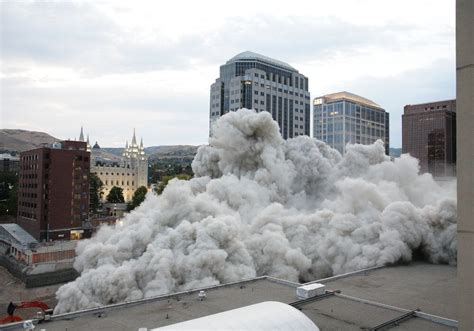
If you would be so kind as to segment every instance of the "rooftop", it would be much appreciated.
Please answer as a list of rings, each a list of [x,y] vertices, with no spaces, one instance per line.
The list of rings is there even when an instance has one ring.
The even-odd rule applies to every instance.
[[[167,295],[65,314],[53,316],[51,321],[43,323],[41,327],[50,330],[77,330],[85,328],[99,330],[126,330],[142,328],[152,329],[266,301],[278,301],[296,306],[322,330],[358,329],[371,328],[410,312],[412,316],[391,327],[395,330],[450,330],[456,327],[456,299],[454,294],[456,287],[456,267],[444,265],[433,265],[425,263],[411,263],[413,264],[370,269],[344,275],[323,279],[316,281],[326,285],[328,290],[339,290],[341,293],[331,294],[321,299],[297,304],[296,289],[300,284],[280,280],[266,276],[234,283],[206,288],[207,298],[200,302],[197,295],[200,289]],[[412,312],[416,308],[421,311]]]
[[[13,223],[7,223],[5,224],[0,224],[0,237],[5,237],[6,236],[12,238],[20,244],[26,246],[30,245],[31,244],[36,244],[39,242],[21,227],[17,224]]]
[[[8,153],[0,153],[0,160],[6,160],[19,161],[19,156],[14,156]]]
[[[321,98],[325,98],[326,102],[332,102],[340,100],[347,100],[362,104],[373,107],[381,109],[383,109],[381,106],[371,100],[352,93],[345,91],[341,91],[343,92],[339,92],[325,95],[321,97],[315,98],[317,99]]]
[[[236,55],[226,62],[226,64],[232,63],[241,60],[256,60],[264,62],[266,62],[275,66],[281,67],[285,69],[293,71],[297,71],[296,69],[287,63],[277,60],[271,58],[266,56],[249,51],[245,51]]]

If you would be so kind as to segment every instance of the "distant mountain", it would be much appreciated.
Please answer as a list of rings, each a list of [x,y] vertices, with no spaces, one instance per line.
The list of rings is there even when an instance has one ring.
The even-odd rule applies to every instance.
[[[105,147],[101,147],[101,151],[114,155],[120,157],[122,156],[124,149],[125,148],[119,148]]]
[[[101,148],[102,149],[97,150],[94,150],[94,154],[96,155],[96,160],[102,162],[109,163],[113,163],[120,162],[121,160],[121,154],[117,155],[113,153],[111,153],[106,150]]]
[[[0,150],[12,152],[21,152],[51,144],[56,141],[59,141],[60,139],[54,137],[44,132],[31,131],[15,129],[0,129]]]
[[[54,142],[64,140],[52,136],[44,132],[31,131],[15,129],[0,129],[0,152],[21,152],[51,144]],[[192,160],[196,154],[197,150],[199,146],[185,145],[169,145],[167,146],[153,146],[145,148],[145,153],[148,155],[151,162],[160,159],[182,159]],[[99,160],[110,162],[115,162],[120,161],[124,148],[111,148],[105,147],[97,151]]]
[[[169,146],[154,146],[145,148],[145,152],[150,155],[149,160],[152,162],[158,159],[187,159],[192,160],[195,156],[199,147],[200,146],[184,145],[173,145]]]
[[[14,129],[0,129],[0,152],[21,152],[49,145],[55,142],[63,140],[52,136],[47,133],[42,132]],[[121,158],[101,150],[99,153],[99,159],[102,160],[113,162],[119,161]]]
[[[402,153],[402,148],[390,148],[389,151],[390,156],[395,157],[400,157],[400,156]]]
[[[152,162],[158,159],[193,159],[197,152],[199,146],[187,145],[166,145],[162,146],[155,146],[145,147],[145,153],[149,156],[149,160]],[[124,148],[110,148],[106,147],[100,150],[105,151],[110,154],[113,154],[117,156],[121,156],[123,152]]]

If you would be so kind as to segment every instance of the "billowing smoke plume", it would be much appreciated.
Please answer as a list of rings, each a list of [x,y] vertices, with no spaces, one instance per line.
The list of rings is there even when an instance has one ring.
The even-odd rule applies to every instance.
[[[295,281],[307,281],[334,274],[411,259],[415,249],[433,263],[456,263],[456,204],[454,183],[447,183],[442,187],[428,175],[418,175],[418,160],[406,155],[391,161],[385,154],[381,140],[369,146],[351,145],[344,157],[320,141],[303,136],[285,141],[280,136],[278,126],[267,112],[257,113],[247,110],[228,113],[218,121],[209,145],[199,149],[192,166],[197,177],[189,181],[172,180],[159,198],[150,194],[138,209],[126,216],[121,225],[101,228],[95,236],[78,244],[75,266],[82,274],[78,279],[61,287],[57,293],[58,303],[55,312],[59,313],[141,298],[263,275],[269,275]]]

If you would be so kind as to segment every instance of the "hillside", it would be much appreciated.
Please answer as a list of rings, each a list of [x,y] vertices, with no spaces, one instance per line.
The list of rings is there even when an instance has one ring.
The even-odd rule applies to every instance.
[[[44,132],[31,131],[15,129],[0,129],[0,152],[6,151],[9,152],[20,152],[40,147],[51,144],[62,139],[54,137]],[[187,160],[191,161],[194,157],[199,146],[185,145],[170,145],[166,146],[153,146],[145,148],[145,152],[152,163],[159,159],[172,159]],[[116,162],[120,160],[123,152],[123,148],[109,148],[105,147],[100,149],[98,159],[107,162]]]
[[[44,132],[31,131],[16,129],[0,129],[0,152],[21,152],[41,147],[47,145],[49,145],[56,141],[61,141],[62,139],[54,137]],[[98,159],[112,162],[119,161],[121,157],[118,157],[105,151],[101,150],[98,157]]]
[[[40,147],[60,140],[44,132],[31,131],[15,129],[0,129],[0,150],[12,152],[20,152]]]
[[[187,159],[192,160],[196,153],[199,146],[185,145],[168,145],[166,146],[157,146],[145,147],[145,152],[149,157],[150,163],[158,159]],[[106,151],[107,153],[116,155],[117,156],[121,156],[123,152],[123,148],[106,148],[101,148],[102,151]]]
[[[158,159],[187,159],[191,161],[196,156],[197,150],[199,146],[183,145],[177,145],[173,146],[154,146],[145,148],[145,152],[151,156],[149,158],[151,162]]]

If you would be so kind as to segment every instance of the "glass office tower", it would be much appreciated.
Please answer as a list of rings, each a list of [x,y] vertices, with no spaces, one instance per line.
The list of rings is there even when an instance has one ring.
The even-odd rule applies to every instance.
[[[347,92],[339,92],[319,97],[314,99],[313,108],[314,112],[313,117],[313,136],[318,139],[325,142],[342,153],[345,153],[347,144],[371,144],[378,139],[384,140],[386,154],[389,155],[389,114],[380,106],[372,101],[357,95]]]
[[[308,90],[308,78],[301,74],[294,68],[288,64],[253,52],[244,52],[235,56],[220,67],[220,77],[211,85],[210,102],[210,135],[212,131],[213,123],[221,116],[230,111],[235,111],[241,108],[255,109],[257,112],[266,111],[272,114],[273,119],[278,122],[282,136],[286,139],[301,135],[310,135],[310,94]]]

